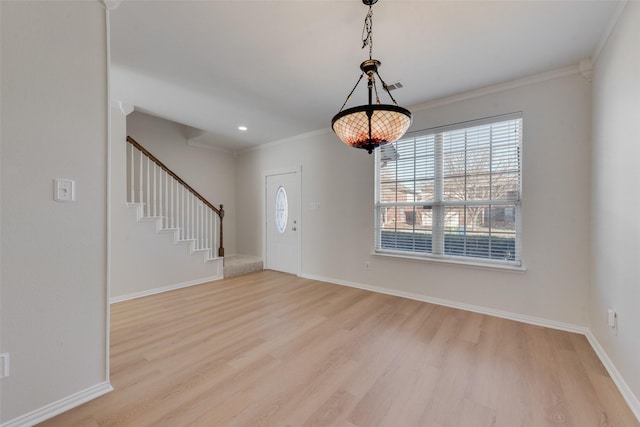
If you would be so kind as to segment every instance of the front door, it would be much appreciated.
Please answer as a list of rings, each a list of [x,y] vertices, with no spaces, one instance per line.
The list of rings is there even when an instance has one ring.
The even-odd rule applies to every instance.
[[[265,268],[295,274],[300,274],[300,180],[299,172],[290,172],[286,173],[266,174],[266,245]]]

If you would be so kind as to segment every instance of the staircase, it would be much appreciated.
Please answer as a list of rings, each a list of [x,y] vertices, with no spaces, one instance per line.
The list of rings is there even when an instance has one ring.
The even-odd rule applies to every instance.
[[[223,224],[224,212],[223,205],[215,207],[153,155],[131,137],[127,137],[128,146],[126,155],[127,173],[127,205],[136,208],[138,222],[154,222],[156,233],[172,233],[174,244],[188,244],[191,254],[202,254],[205,262],[218,262],[225,267],[218,267],[222,277],[231,277],[263,269],[263,260],[257,257],[238,255],[225,258],[223,242]]]
[[[202,253],[205,262],[218,261],[224,257],[223,234],[223,224],[224,212],[223,205],[215,207],[131,137],[127,137],[127,204],[137,208],[138,221],[155,221],[157,233],[173,233],[175,243],[189,244],[191,253]]]

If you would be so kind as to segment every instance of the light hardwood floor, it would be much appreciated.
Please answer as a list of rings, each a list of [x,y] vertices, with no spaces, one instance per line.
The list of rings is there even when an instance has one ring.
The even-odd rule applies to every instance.
[[[339,426],[343,427],[548,426],[639,426],[636,420],[584,336],[454,309],[301,278],[269,270],[111,305],[111,381],[115,391],[41,424],[46,427],[97,426]]]

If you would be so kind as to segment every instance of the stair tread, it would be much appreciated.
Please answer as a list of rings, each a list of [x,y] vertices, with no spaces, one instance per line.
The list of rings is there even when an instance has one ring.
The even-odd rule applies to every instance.
[[[241,255],[236,255],[224,258],[224,277],[230,277],[257,271],[263,270],[263,261],[260,257]]]

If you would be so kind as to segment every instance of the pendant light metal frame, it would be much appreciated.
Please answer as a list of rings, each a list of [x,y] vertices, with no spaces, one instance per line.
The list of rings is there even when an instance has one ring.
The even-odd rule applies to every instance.
[[[360,68],[362,72],[358,80],[339,111],[332,119],[332,129],[344,143],[353,147],[366,149],[370,155],[376,147],[389,143],[394,142],[404,135],[411,124],[412,116],[410,111],[397,105],[386,84],[377,71],[382,62],[372,58],[372,6],[378,0],[362,0],[363,4],[369,6],[369,12],[365,20],[365,25],[363,33],[367,33],[363,41],[363,48],[369,45],[369,59],[361,63]],[[344,108],[362,79],[366,75],[367,77],[368,104],[345,109]],[[375,79],[376,75],[380,81],[384,90],[392,100],[393,104],[382,104],[379,99]],[[376,96],[376,103],[372,102],[374,91]]]

